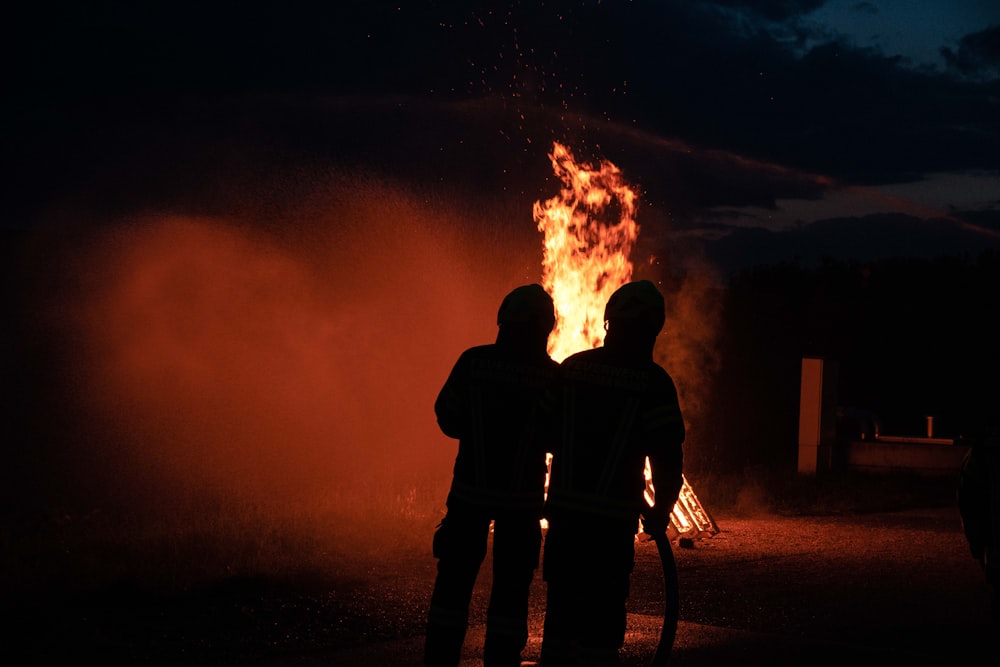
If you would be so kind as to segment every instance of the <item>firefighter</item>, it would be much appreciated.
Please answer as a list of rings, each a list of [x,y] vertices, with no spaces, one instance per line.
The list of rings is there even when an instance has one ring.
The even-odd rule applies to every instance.
[[[994,424],[975,439],[963,462],[960,473],[957,499],[964,533],[972,556],[977,560],[984,572],[986,581],[991,590],[992,617],[994,625],[1000,624],[1000,429]]]
[[[539,397],[549,390],[559,365],[546,353],[547,338],[555,323],[553,300],[540,284],[529,284],[514,289],[503,299],[497,314],[498,333],[495,343],[472,347],[461,354],[434,403],[437,421],[444,434],[459,441],[445,515],[433,537],[433,555],[438,559],[436,579],[428,613],[425,642],[425,666],[453,667],[459,664],[468,622],[468,612],[476,578],[486,555],[492,523],[493,580],[487,615],[484,655],[485,667],[517,667],[528,638],[528,607],[531,582],[538,567],[542,537],[541,516],[545,487],[547,446],[537,435]]]
[[[634,546],[641,514],[646,533],[665,532],[682,484],[684,425],[674,382],[666,370],[653,360],[653,346],[665,322],[664,297],[652,282],[644,280],[623,285],[608,300],[604,314],[606,337],[603,347],[576,353],[562,362],[555,394],[553,420],[556,436],[544,515],[548,522],[542,571],[548,594],[541,655],[544,667],[619,665],[626,629],[626,604],[635,554]],[[652,508],[645,502],[645,458],[649,457],[656,500]]]

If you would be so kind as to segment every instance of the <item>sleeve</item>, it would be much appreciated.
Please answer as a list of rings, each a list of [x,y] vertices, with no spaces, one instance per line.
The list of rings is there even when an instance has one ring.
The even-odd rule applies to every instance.
[[[651,440],[648,450],[653,485],[655,492],[654,503],[654,512],[665,517],[669,514],[677,500],[683,483],[683,443],[686,437],[686,431],[675,386],[672,380],[667,376],[656,399],[647,412],[646,421],[648,434]]]

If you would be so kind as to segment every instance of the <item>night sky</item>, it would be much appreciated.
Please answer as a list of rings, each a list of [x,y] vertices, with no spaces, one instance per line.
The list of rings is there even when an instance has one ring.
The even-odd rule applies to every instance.
[[[595,159],[612,158],[642,187],[646,201],[669,219],[667,230],[720,241],[721,253],[734,267],[795,253],[814,261],[822,250],[841,257],[860,244],[850,224],[839,243],[807,223],[890,213],[976,224],[947,231],[957,250],[981,240],[995,247],[1000,193],[1000,10],[994,2],[655,1],[609,2],[560,0],[552,2],[369,2],[323,9],[295,2],[226,7],[180,2],[79,8],[30,4],[9,11],[4,23],[5,140],[12,148],[3,197],[12,204],[6,226],[30,223],[38,200],[79,187],[80,169],[50,164],[53,150],[63,150],[69,163],[106,160],[136,147],[123,126],[143,121],[177,133],[220,132],[209,124],[237,108],[245,130],[295,148],[329,139],[322,153],[374,164],[406,179],[427,179],[437,186],[525,189],[546,169],[544,154],[553,138],[567,141]],[[881,217],[865,221],[869,252],[891,254],[894,242]],[[355,130],[321,137],[317,125],[340,114]],[[483,155],[497,167],[476,166],[470,176],[469,156]],[[745,234],[755,229],[791,232],[758,239]],[[175,141],[142,149],[151,160]],[[390,130],[356,139],[375,125]],[[734,249],[747,246],[747,255],[733,260]],[[295,102],[296,113],[274,99]]]

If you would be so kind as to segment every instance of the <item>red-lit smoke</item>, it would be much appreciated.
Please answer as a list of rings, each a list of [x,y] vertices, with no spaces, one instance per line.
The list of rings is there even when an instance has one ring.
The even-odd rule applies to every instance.
[[[145,215],[100,228],[78,247],[64,280],[77,286],[72,297],[56,296],[48,306],[64,360],[83,448],[72,457],[80,475],[99,475],[126,497],[169,503],[194,496],[265,503],[306,502],[324,498],[336,503],[381,489],[422,487],[443,502],[457,444],[438,432],[432,403],[454,360],[465,347],[494,339],[496,307],[512,284],[532,279],[540,255],[517,257],[517,248],[475,241],[474,226],[491,222],[466,218],[463,211],[422,203],[387,185],[361,182],[316,197],[307,207],[291,206],[279,225],[183,215]],[[523,224],[528,239],[534,235],[528,210]]]

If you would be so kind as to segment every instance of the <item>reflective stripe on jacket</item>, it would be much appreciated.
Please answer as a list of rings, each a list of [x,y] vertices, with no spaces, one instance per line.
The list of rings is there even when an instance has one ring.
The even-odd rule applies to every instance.
[[[551,517],[563,512],[580,513],[632,521],[645,509],[645,459],[649,457],[656,487],[667,493],[680,490],[685,429],[673,380],[662,367],[651,361],[624,367],[613,362],[605,347],[574,354],[562,363],[557,393],[558,432],[553,457],[546,514]]]
[[[440,392],[435,404],[435,411],[440,427],[445,434],[460,441],[448,502],[509,509],[542,509],[546,469],[545,456],[548,447],[539,434],[538,408],[542,394],[550,389],[558,364],[545,355],[523,358],[496,344],[472,347],[460,356]]]

